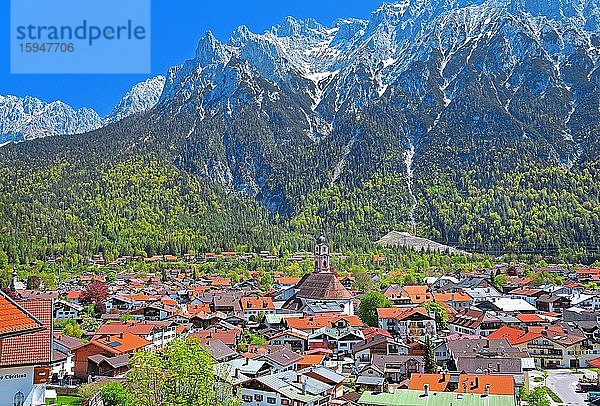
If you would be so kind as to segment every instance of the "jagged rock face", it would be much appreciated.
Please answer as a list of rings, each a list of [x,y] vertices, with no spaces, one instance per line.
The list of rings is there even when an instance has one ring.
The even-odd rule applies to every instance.
[[[528,150],[528,159],[569,168],[579,161],[591,158],[598,150],[597,129],[600,125],[598,1],[460,0],[408,1],[385,4],[372,13],[370,20],[343,19],[328,28],[311,19],[299,21],[289,17],[263,34],[251,33],[244,25],[234,32],[227,45],[218,41],[210,32],[200,41],[195,57],[169,71],[158,109],[168,116],[185,115],[183,122],[190,122],[184,163],[214,180],[258,196],[275,211],[290,198],[276,173],[298,172],[299,161],[285,158],[302,150],[301,155],[328,153],[319,169],[326,184],[369,177],[386,159],[372,149],[384,138],[398,139],[389,154],[396,156],[398,170],[405,170],[406,157],[410,152],[416,176],[429,176],[431,166],[458,166],[484,158],[480,152],[494,145],[499,149]],[[300,173],[312,173],[312,168],[301,168]]]
[[[158,76],[135,85],[123,98],[108,117],[103,119],[93,109],[83,108],[76,110],[61,101],[46,103],[33,97],[0,96],[0,145],[8,142],[23,141],[50,136],[60,135],[79,134],[95,130],[103,126],[120,120],[131,115],[149,110],[155,106],[162,92],[165,80],[163,76]]]
[[[106,123],[112,123],[121,120],[134,114],[147,111],[154,107],[158,101],[164,88],[165,80],[164,76],[157,76],[136,84],[123,98],[117,105],[105,120]]]
[[[33,97],[20,98],[13,96],[0,96],[0,144],[11,141],[28,140],[52,135],[81,133],[93,130],[102,125],[102,120],[94,110],[85,108],[75,110],[69,106],[59,101],[45,103]]]

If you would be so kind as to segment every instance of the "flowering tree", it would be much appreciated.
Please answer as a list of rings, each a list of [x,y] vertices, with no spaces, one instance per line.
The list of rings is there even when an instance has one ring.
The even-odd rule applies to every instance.
[[[94,309],[96,314],[104,314],[106,310],[105,302],[108,297],[108,289],[107,285],[103,283],[98,281],[94,281],[87,285],[82,294],[80,298],[81,303],[85,305],[94,304]]]

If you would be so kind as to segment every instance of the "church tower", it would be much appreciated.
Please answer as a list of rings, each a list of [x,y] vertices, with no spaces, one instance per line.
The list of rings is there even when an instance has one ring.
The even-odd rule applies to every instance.
[[[315,272],[330,272],[330,256],[328,242],[327,238],[323,236],[317,238],[314,251],[314,258]]]

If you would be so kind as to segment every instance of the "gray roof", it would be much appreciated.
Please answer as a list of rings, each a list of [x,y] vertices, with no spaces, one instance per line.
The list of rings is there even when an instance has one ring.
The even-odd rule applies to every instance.
[[[98,354],[93,356],[88,357],[88,360],[98,365],[103,362],[105,362],[110,365],[113,369],[124,367],[128,365],[130,357],[130,354],[126,354],[120,355],[113,357],[107,357],[103,355]]]
[[[270,363],[273,362],[279,365],[284,366],[288,366],[296,363],[302,359],[302,357],[287,347],[284,347],[272,352],[264,354],[260,358]]]
[[[332,382],[339,384],[343,382],[346,378],[346,377],[337,373],[330,369],[323,366],[315,366],[302,371],[305,373],[311,372],[312,373],[320,376]]]
[[[356,381],[357,384],[367,385],[380,386],[384,384],[384,378],[375,376],[359,376]]]
[[[317,401],[324,397],[319,394],[314,394],[309,388],[308,383],[305,390],[302,389],[302,384],[288,381],[283,379],[279,374],[275,375],[267,375],[256,378],[256,380],[284,396],[290,399],[305,403],[309,403]]]
[[[522,373],[522,365],[521,358],[490,358],[468,357],[459,357],[456,360],[456,366],[457,370],[469,373],[483,373],[487,372],[491,373],[512,374],[518,374]]]
[[[220,340],[216,339],[217,340],[211,340],[208,342],[207,349],[211,356],[217,361],[223,360],[223,359],[236,356],[238,352],[236,352]]]
[[[262,360],[249,359],[245,358],[238,358],[229,361],[223,364],[224,365],[232,370],[238,369],[242,374],[251,375],[255,375],[264,367],[266,362]]]

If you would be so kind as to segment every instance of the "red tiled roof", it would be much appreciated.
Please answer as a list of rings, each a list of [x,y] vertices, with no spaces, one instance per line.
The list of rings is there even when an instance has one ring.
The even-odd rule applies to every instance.
[[[360,327],[364,325],[357,316],[347,316],[332,316],[290,317],[285,319],[288,327],[300,330],[314,330],[324,327],[331,327],[336,322],[340,320],[346,320],[351,327]]]
[[[20,334],[16,336],[0,339],[0,366],[23,365],[31,365],[50,364],[52,356],[52,339],[51,335],[52,317],[52,300],[31,300],[27,301],[20,301],[16,303],[43,324],[43,329],[39,331]]]
[[[365,339],[366,340],[367,340],[373,337],[381,335],[388,337],[392,337],[392,335],[386,330],[375,327],[368,327],[362,330],[362,332]]]
[[[580,269],[576,270],[576,274],[579,275],[589,275],[600,274],[600,269],[591,268],[589,269]]]
[[[531,288],[525,287],[520,287],[515,289],[514,289],[507,293],[514,295],[529,296],[533,296],[543,291],[540,289]]]
[[[0,296],[0,336],[22,332],[31,331],[42,327],[42,324],[29,314],[21,307],[9,298],[3,293]]]

